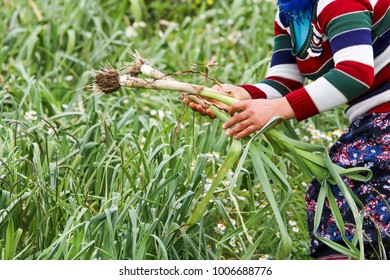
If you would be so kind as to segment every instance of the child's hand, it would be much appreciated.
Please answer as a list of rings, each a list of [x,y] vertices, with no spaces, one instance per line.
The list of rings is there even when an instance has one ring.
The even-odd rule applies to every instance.
[[[236,99],[241,100],[246,100],[251,99],[251,97],[247,91],[241,87],[229,84],[222,84],[221,86],[217,85],[213,86],[212,88],[221,92],[229,92],[233,94]],[[200,114],[204,116],[208,116],[214,120],[215,116],[212,112],[212,111],[206,108],[199,104],[195,103],[190,100],[186,98],[184,98],[183,102],[190,106],[191,109]],[[229,106],[222,104],[224,103],[217,102],[220,108],[224,109],[228,111],[229,110]]]
[[[230,107],[229,112],[232,118],[223,124],[223,129],[232,128],[225,133],[229,136],[235,135],[236,140],[249,135],[254,132],[261,129],[270,120],[275,116],[279,116],[286,119],[291,119],[295,117],[295,114],[286,98],[279,98],[270,100],[264,99],[245,100],[236,102]]]

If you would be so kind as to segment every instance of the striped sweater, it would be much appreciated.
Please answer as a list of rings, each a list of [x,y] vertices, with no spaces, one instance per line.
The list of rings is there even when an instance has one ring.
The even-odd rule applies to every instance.
[[[311,28],[304,44],[299,51],[294,51],[294,37],[293,26],[289,26],[283,22],[278,11],[274,25],[275,32],[274,49],[269,70],[264,80],[252,85],[241,85],[251,94],[252,98],[279,98],[285,96],[292,107],[299,121],[320,113],[334,108],[342,104],[349,104],[345,114],[351,121],[361,115],[382,104],[390,101],[390,0],[319,0],[315,7],[311,22]],[[314,81],[304,86],[305,77]]]

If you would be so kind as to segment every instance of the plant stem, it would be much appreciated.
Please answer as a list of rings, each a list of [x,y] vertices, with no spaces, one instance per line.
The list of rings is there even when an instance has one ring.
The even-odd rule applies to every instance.
[[[160,90],[167,90],[183,92],[192,95],[196,95],[219,101],[229,106],[238,101],[234,97],[228,96],[216,90],[209,88],[197,85],[171,80],[162,80],[146,79],[133,77],[129,75],[121,75],[120,78],[120,83],[121,87],[140,88]]]

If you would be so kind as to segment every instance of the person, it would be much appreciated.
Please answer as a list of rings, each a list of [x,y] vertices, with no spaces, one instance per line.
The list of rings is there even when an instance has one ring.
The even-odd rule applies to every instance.
[[[390,244],[390,65],[390,0],[279,0],[274,27],[274,46],[270,66],[266,76],[263,80],[255,84],[234,85],[226,84],[213,86],[218,90],[232,92],[239,101],[228,108],[232,118],[221,126],[227,130],[227,135],[240,139],[260,129],[274,116],[301,121],[344,104],[348,105],[345,113],[351,123],[335,144],[328,150],[333,162],[345,168],[363,166],[372,169],[373,178],[366,182],[359,182],[346,178],[342,178],[364,205],[364,234],[366,258],[373,259],[380,258],[377,248],[383,243],[388,259]],[[328,247],[314,237],[314,217],[320,184],[314,179],[308,186],[306,192],[306,205],[308,226],[311,238],[310,245],[310,254],[317,259],[335,259],[347,257]],[[325,204],[321,222],[316,233],[320,236],[342,244],[341,234],[337,228],[329,206]],[[345,235],[351,240],[354,234],[354,220],[348,205],[336,185],[331,187],[345,223]],[[187,100],[186,102],[191,108],[203,115],[214,116],[210,110]],[[305,79],[312,81],[305,84]]]

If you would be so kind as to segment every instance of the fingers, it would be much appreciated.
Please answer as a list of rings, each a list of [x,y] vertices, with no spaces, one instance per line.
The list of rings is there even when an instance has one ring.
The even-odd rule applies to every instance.
[[[201,105],[191,101],[189,99],[185,98],[184,101],[184,103],[188,105],[193,111],[197,112],[203,116],[208,116],[213,119],[215,118],[215,116],[212,111],[206,108],[205,108]]]
[[[259,120],[253,116],[253,109],[250,108],[250,101],[246,100],[236,102],[229,107],[228,110],[232,118],[225,122],[222,127],[224,129],[229,129],[226,133],[227,136],[235,135],[235,139],[240,139],[249,135],[259,129]],[[203,116],[208,116],[211,118],[216,118],[212,111],[186,98],[184,101],[192,110],[197,112]]]
[[[237,140],[245,137],[248,136],[253,133],[257,131],[258,129],[255,125],[251,125],[247,127],[243,130],[235,135],[235,139],[237,139]]]
[[[209,116],[211,118],[215,118],[215,116],[212,112],[211,110],[205,108],[201,105],[197,104],[193,102],[192,101],[189,105],[191,109],[197,112],[203,116]]]
[[[229,113],[232,117],[236,112],[243,111],[247,108],[247,106],[248,102],[246,101],[240,101],[233,103],[230,107],[229,109]]]
[[[230,136],[235,135],[235,139],[240,139],[245,137],[251,134],[259,129],[258,125],[254,123],[253,123],[251,119],[246,119],[232,128],[227,131],[225,135]]]
[[[219,91],[224,92],[224,90],[222,86],[222,85],[217,84],[213,86],[212,85],[212,89]]]
[[[225,122],[222,127],[224,129],[230,129],[226,133],[227,136],[235,135],[235,139],[240,139],[247,136],[261,128],[261,123],[260,119],[255,116],[253,109],[250,108],[250,101],[240,101],[235,103],[229,108],[229,112],[232,116],[232,118]]]
[[[246,112],[242,112],[242,113],[237,114],[223,124],[222,128],[225,129],[231,128],[233,126],[248,119],[248,116]],[[238,126],[242,125],[242,123],[239,125]]]
[[[247,112],[245,111],[246,105],[246,101],[240,101],[235,103],[230,106],[229,111],[229,112],[232,117],[232,118],[225,122],[222,127],[224,128],[222,129],[227,129],[237,124],[238,123],[243,121],[249,118],[249,112]],[[235,115],[234,114],[239,111],[244,111],[240,113]]]
[[[258,129],[256,125],[249,119],[246,119],[227,131],[225,135],[230,136],[235,135],[235,138],[238,139],[245,137],[254,132]]]
[[[250,94],[243,88],[242,87],[230,84],[217,84],[213,86],[212,89],[222,92],[228,93],[232,93],[236,99],[241,100],[251,100],[252,98]]]

